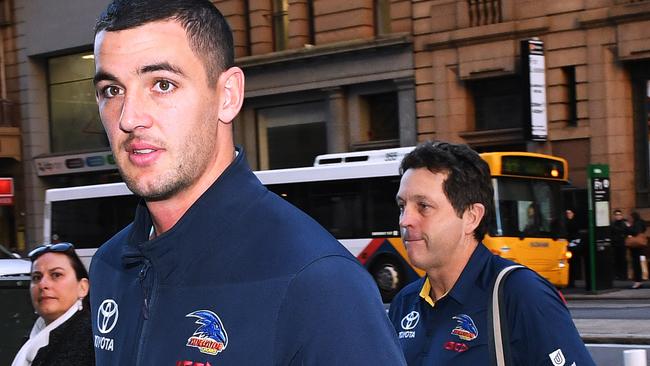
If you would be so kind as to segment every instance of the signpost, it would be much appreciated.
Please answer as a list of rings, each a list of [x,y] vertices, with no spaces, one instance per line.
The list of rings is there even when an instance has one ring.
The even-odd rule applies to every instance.
[[[588,286],[587,290],[594,292],[601,289],[611,288],[613,280],[611,247],[610,234],[610,207],[609,203],[610,197],[610,189],[609,166],[604,164],[589,164],[588,169],[588,190],[589,228],[588,257],[586,258],[588,271],[586,282]]]
[[[522,74],[524,81],[524,92],[526,96],[523,109],[525,114],[524,118],[528,139],[534,141],[546,141],[548,136],[547,108],[546,99],[545,65],[544,46],[543,42],[536,38],[521,41]]]

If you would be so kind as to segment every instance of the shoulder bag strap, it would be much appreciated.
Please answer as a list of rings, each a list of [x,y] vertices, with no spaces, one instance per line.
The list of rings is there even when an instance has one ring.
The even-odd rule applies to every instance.
[[[508,275],[514,270],[525,267],[521,265],[514,265],[503,268],[498,274],[493,287],[489,305],[488,306],[488,314],[489,346],[491,362],[492,365],[500,366],[513,365],[510,357],[509,328],[507,323],[507,319],[505,311],[505,306],[499,306],[503,301],[503,294],[502,290],[504,281]]]

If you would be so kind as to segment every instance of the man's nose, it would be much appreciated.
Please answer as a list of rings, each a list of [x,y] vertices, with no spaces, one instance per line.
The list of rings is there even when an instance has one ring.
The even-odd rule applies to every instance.
[[[410,226],[413,224],[413,215],[411,211],[408,206],[405,205],[401,211],[399,218],[399,225],[402,229],[403,228]]]
[[[125,94],[120,116],[120,129],[125,132],[131,132],[139,128],[148,128],[152,126],[153,120],[149,111],[151,102],[144,92],[131,91]]]

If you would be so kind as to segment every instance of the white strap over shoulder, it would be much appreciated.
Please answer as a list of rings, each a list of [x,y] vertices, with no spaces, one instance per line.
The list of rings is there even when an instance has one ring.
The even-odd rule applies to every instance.
[[[522,268],[525,266],[519,265],[514,265],[503,268],[497,276],[493,289],[492,298],[492,305],[493,313],[492,321],[494,333],[494,342],[497,366],[506,366],[505,361],[501,328],[501,323],[499,303],[499,290],[502,279],[511,271],[518,268]]]

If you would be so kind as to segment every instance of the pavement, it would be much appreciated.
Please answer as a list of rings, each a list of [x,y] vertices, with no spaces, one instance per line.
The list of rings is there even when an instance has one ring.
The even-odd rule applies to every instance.
[[[574,322],[585,343],[638,344],[650,345],[650,315],[647,319],[579,319],[574,318]],[[610,304],[620,300],[622,302],[628,300],[650,303],[650,281],[646,281],[641,289],[631,289],[632,281],[614,281],[612,288],[592,292],[585,289],[584,281],[576,281],[576,287],[572,288],[560,289],[569,304],[574,301],[607,300]]]

